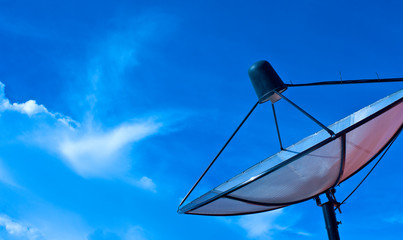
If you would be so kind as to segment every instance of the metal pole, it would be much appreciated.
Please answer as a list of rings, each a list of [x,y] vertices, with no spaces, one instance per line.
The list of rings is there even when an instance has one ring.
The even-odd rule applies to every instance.
[[[293,84],[284,84],[288,87],[293,87],[312,86],[318,86],[329,85],[348,84],[353,84],[372,83],[376,83],[395,82],[403,82],[403,78],[384,78],[382,79],[370,79],[352,80],[348,80],[332,81],[328,81],[311,83]]]
[[[327,231],[329,240],[340,240],[340,238],[338,230],[338,224],[335,213],[333,201],[328,201],[322,205],[322,208],[326,226]]]

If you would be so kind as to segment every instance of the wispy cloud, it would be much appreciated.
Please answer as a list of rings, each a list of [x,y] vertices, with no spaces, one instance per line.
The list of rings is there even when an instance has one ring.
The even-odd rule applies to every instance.
[[[84,75],[88,84],[86,96],[86,103],[89,104],[90,111],[94,111],[99,104],[104,108],[110,106],[105,106],[105,103],[109,103],[110,99],[106,96],[113,96],[126,90],[131,87],[135,86],[133,79],[124,76],[129,71],[133,71],[135,67],[141,65],[140,59],[145,53],[144,49],[146,49],[148,44],[155,39],[159,39],[172,25],[173,20],[162,14],[147,13],[130,19],[115,19],[117,27],[106,34],[97,39],[88,50],[90,58],[86,61],[86,72],[76,77],[81,83]],[[148,51],[147,54],[152,54]]]
[[[38,229],[35,228],[24,223],[19,222],[10,218],[9,216],[3,214],[1,215],[0,216],[0,226],[5,228],[5,229],[10,236],[19,237],[20,237],[31,240],[44,239],[40,233]]]
[[[12,176],[11,176],[9,172],[4,165],[2,159],[0,159],[0,182],[1,182],[10,186],[16,187],[20,187],[15,181]]]
[[[89,233],[93,231],[93,229],[87,222],[85,218],[78,213],[53,204],[45,200],[34,195],[31,195],[30,201],[26,203],[27,205],[22,207],[21,213],[19,214],[21,219],[35,227],[35,230],[40,233],[41,239],[52,240],[64,240],[68,239],[81,240],[86,240]]]
[[[127,178],[126,181],[135,186],[141,188],[155,193],[157,192],[156,187],[157,189],[156,185],[152,179],[148,177],[144,176],[138,180],[131,178]]]
[[[395,215],[384,219],[384,221],[385,221],[389,223],[396,224],[403,224],[403,215]]]
[[[308,237],[312,235],[307,232],[299,230],[293,228],[294,223],[296,222],[299,217],[294,215],[292,217],[282,209],[272,211],[263,213],[241,216],[237,224],[241,227],[246,231],[248,238],[253,239],[275,239],[275,236],[279,235],[280,233],[284,233],[285,235],[290,234],[294,236],[301,236]]]
[[[150,120],[148,121],[139,122],[128,124],[123,124],[105,132],[90,132],[82,134],[78,133],[79,136],[67,135],[64,140],[59,143],[58,149],[66,163],[77,173],[84,177],[113,177],[127,171],[130,167],[130,163],[126,162],[125,158],[122,154],[125,149],[129,148],[132,144],[141,140],[158,132],[161,124]]]
[[[239,220],[238,224],[245,230],[246,230],[248,238],[261,238],[272,239],[273,231],[284,228],[276,224],[276,219],[283,213],[283,209],[279,209],[271,212],[242,216]]]
[[[140,226],[134,226],[130,227],[125,235],[125,240],[146,240],[145,233],[144,229]]]
[[[138,226],[132,226],[127,229],[116,231],[109,230],[105,229],[98,229],[88,235],[88,240],[92,240],[111,239],[132,240],[146,240],[145,233],[144,229],[140,226],[136,225]]]

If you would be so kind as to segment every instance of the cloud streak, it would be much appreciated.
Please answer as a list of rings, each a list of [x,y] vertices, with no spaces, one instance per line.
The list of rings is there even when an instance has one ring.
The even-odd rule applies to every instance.
[[[157,189],[156,185],[152,179],[145,176],[143,176],[143,177],[138,180],[137,180],[130,178],[129,178],[125,180],[134,186],[141,188],[145,190],[151,191],[151,192],[155,193],[157,192],[156,187]]]
[[[14,180],[10,175],[8,170],[7,170],[3,164],[3,162],[0,158],[0,182],[1,182],[7,185],[15,187],[20,187]]]
[[[128,124],[123,124],[112,129],[112,130],[105,132],[86,133],[80,136],[66,136],[65,140],[61,141],[58,147],[58,150],[67,164],[77,173],[83,177],[97,177],[106,178],[115,176],[126,172],[130,167],[128,163],[124,161],[123,151],[131,146],[132,143],[138,142],[158,132],[162,124],[150,121],[139,122]]]
[[[98,229],[89,235],[87,239],[90,240],[111,239],[132,240],[146,240],[145,233],[144,229],[140,226],[136,225],[137,226],[132,226],[127,229],[123,230],[116,231],[104,229]]]
[[[239,220],[238,224],[245,230],[246,230],[248,238],[260,238],[260,237],[268,239],[272,239],[273,231],[280,229],[282,228],[274,223],[283,212],[283,209],[277,210],[265,213],[250,215],[242,216]]]
[[[403,215],[396,215],[389,217],[383,220],[385,221],[392,224],[402,224],[403,226]]]
[[[249,239],[277,239],[280,233],[289,234],[307,237],[311,236],[311,234],[307,232],[298,230],[293,228],[292,226],[299,217],[294,214],[291,217],[289,213],[285,214],[284,209],[279,209],[273,211],[262,213],[242,216],[237,223],[239,226],[245,230]]]

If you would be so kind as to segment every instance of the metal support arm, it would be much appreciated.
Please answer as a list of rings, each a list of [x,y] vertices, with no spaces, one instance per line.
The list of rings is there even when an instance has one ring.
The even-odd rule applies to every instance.
[[[280,97],[284,99],[300,111],[305,115],[316,123],[320,126],[325,130],[333,137],[335,136],[335,133],[320,122],[312,116],[297,105],[293,102],[280,93],[276,91],[275,91]]]
[[[271,103],[272,107],[275,123],[277,132],[280,146],[281,151],[282,150],[284,150],[281,139],[280,134],[278,123],[275,109],[273,102],[272,105]]]
[[[353,84],[372,83],[376,83],[395,82],[403,82],[403,78],[385,78],[381,79],[370,79],[352,80],[348,80],[332,81],[316,82],[312,83],[292,84],[285,84],[287,88],[288,87],[294,87],[311,86],[315,86],[332,85],[349,84]]]
[[[209,170],[211,167],[221,154],[229,143],[249,117],[255,109],[259,103],[260,102],[257,102],[248,113],[245,118],[244,118],[240,124],[236,129],[231,136],[224,145],[218,153],[205,170],[193,186],[183,199],[180,204],[178,208],[182,205],[193,191],[197,185],[198,185],[201,180]]]

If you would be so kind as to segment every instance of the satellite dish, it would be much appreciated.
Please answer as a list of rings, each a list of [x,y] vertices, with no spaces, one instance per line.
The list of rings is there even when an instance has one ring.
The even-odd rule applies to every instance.
[[[270,64],[266,61],[258,61],[249,70],[249,75],[259,100],[216,157],[189,192],[179,206],[178,212],[188,214],[220,216],[238,215],[256,213],[273,210],[311,199],[316,199],[318,204],[323,208],[329,239],[339,239],[334,207],[338,204],[334,197],[334,187],[352,176],[368,164],[387,148],[401,132],[403,125],[403,89],[392,94],[360,110],[327,127],[322,124],[282,94],[288,87],[320,85],[403,81],[399,78],[391,79],[375,79],[312,83],[295,85],[289,84],[284,84]],[[253,111],[257,105],[269,101],[273,104],[281,99],[285,99],[324,129],[284,149],[282,146],[279,130],[278,135],[280,141],[281,151],[249,168],[187,204],[182,206],[187,198],[242,125]],[[329,201],[323,204],[318,196],[325,193]]]

